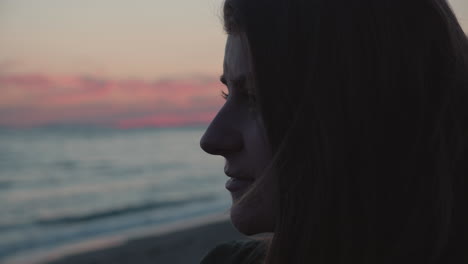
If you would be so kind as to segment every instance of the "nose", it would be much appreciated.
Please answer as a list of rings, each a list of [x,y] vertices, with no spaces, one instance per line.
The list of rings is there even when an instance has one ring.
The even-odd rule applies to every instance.
[[[230,153],[239,152],[243,147],[243,143],[242,134],[238,130],[233,127],[228,125],[224,125],[216,121],[216,118],[209,126],[200,140],[200,147],[206,152],[213,155],[220,155],[224,156]]]

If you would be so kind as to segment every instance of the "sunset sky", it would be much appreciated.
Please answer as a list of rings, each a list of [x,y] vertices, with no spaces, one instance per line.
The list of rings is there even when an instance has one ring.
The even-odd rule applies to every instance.
[[[40,0],[0,0],[0,126],[23,127],[57,124],[103,125],[124,128],[208,123],[222,104],[218,77],[221,73],[225,37],[219,16],[222,0]],[[466,32],[468,28],[468,0],[450,0]]]

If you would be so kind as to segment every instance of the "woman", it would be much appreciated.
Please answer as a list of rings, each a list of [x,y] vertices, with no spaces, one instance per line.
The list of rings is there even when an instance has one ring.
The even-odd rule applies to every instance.
[[[224,23],[228,36],[222,82],[227,85],[226,102],[201,138],[201,147],[210,154],[223,156],[226,160],[225,173],[231,177],[226,186],[232,193],[231,222],[241,232],[250,235],[268,232],[273,235],[265,240],[234,241],[218,246],[203,259],[201,263],[265,263],[269,264],[304,263],[468,263],[468,219],[467,215],[468,167],[468,41],[446,0],[226,0],[224,7]]]

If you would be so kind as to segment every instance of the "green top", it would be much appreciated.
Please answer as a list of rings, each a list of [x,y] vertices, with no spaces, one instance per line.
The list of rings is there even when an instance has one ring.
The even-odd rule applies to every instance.
[[[237,264],[244,263],[247,259],[249,255],[261,242],[259,241],[247,239],[240,240],[235,240],[227,242],[220,244],[213,249],[201,260],[200,264]]]

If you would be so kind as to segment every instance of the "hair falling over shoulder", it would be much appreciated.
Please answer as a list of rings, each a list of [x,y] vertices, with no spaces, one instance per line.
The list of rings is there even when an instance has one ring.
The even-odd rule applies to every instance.
[[[468,263],[468,74],[468,40],[446,0],[255,0],[226,0],[224,7],[224,23],[227,34],[242,34],[250,48],[259,108],[274,154],[272,165],[277,172],[278,190],[277,216],[274,235],[266,244],[265,264],[425,263],[431,264]]]

